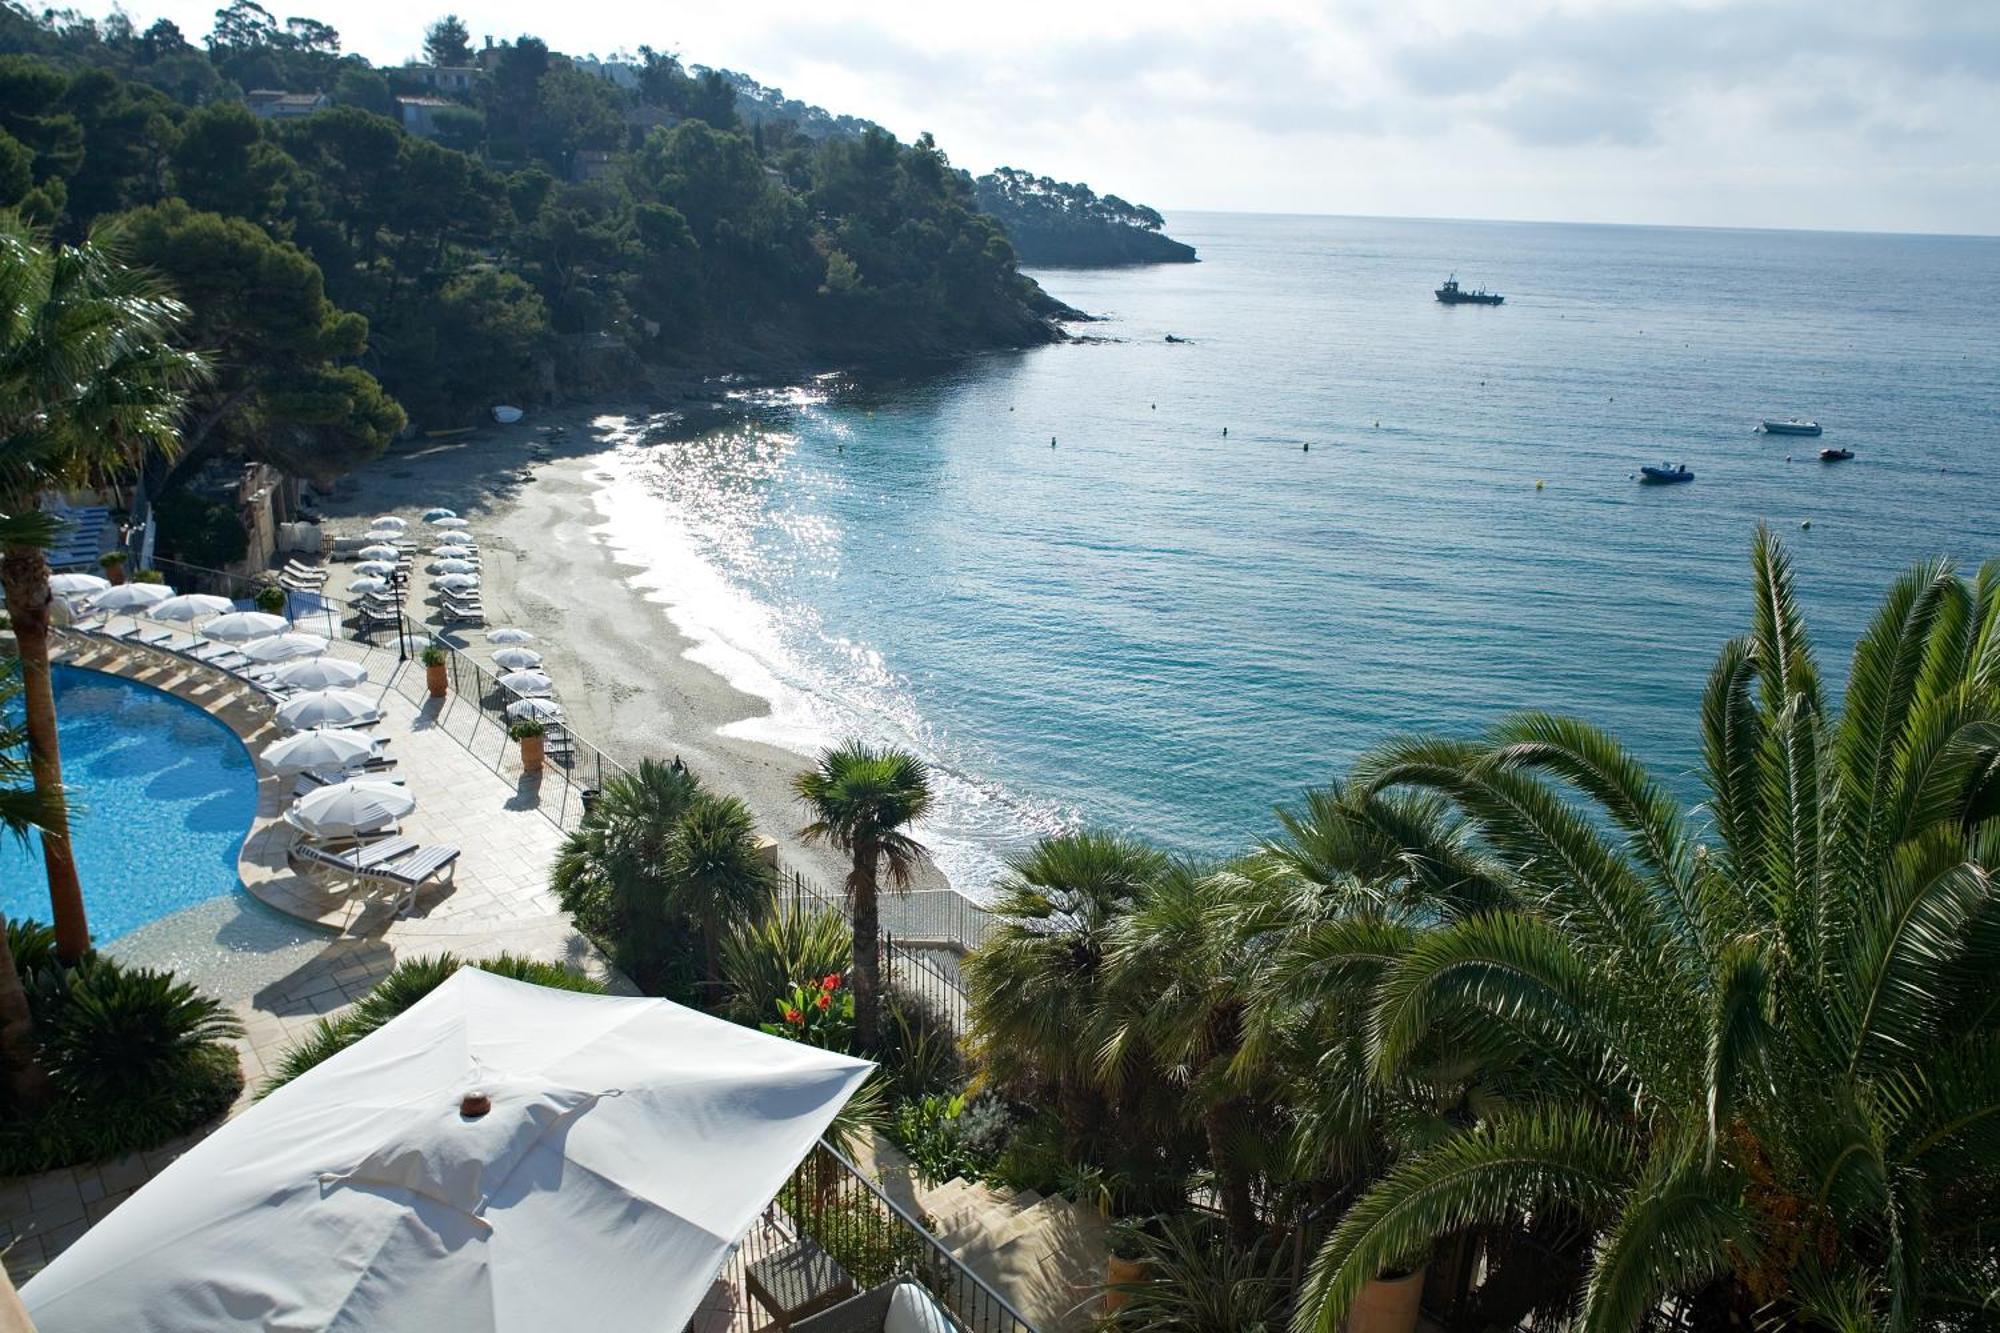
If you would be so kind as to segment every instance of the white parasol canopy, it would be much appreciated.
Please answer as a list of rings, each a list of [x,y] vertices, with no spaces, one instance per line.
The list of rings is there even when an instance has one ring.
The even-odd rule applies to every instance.
[[[386,577],[395,573],[397,566],[393,560],[376,559],[357,562],[352,571],[358,575],[374,577]]]
[[[469,532],[458,529],[448,529],[435,534],[434,540],[441,545],[474,545],[474,539]]]
[[[378,543],[361,548],[357,553],[363,560],[370,561],[378,560],[393,562],[398,560],[401,554],[399,548],[385,543]]]
[[[367,696],[348,689],[330,688],[302,694],[280,705],[276,713],[278,721],[288,729],[299,730],[322,726],[348,726],[376,720],[380,717],[380,709]]]
[[[286,821],[312,838],[343,838],[382,829],[415,810],[416,801],[406,788],[383,780],[351,779],[309,793],[286,811]]]
[[[65,598],[94,595],[106,591],[112,586],[107,579],[96,575],[80,573],[64,573],[51,576],[48,581],[52,595]]]
[[[346,588],[350,594],[365,595],[384,592],[391,586],[386,579],[375,576],[365,576],[350,581]]]
[[[546,674],[530,670],[517,670],[501,675],[496,682],[504,688],[522,696],[535,696],[546,695],[551,691],[553,682]]]
[[[364,734],[342,730],[313,729],[279,740],[266,747],[261,757],[272,770],[279,773],[296,773],[311,770],[344,768],[367,759],[374,751],[374,742]]]
[[[509,626],[503,626],[488,631],[485,636],[488,643],[503,644],[523,644],[534,641],[536,636],[525,629]]]
[[[438,572],[448,574],[469,574],[477,571],[478,566],[469,560],[455,557],[447,557],[437,561],[434,567]]]
[[[287,633],[265,637],[247,644],[240,651],[242,656],[254,662],[269,664],[319,656],[330,649],[331,641],[323,636],[304,633]]]
[[[175,589],[163,584],[129,583],[112,587],[92,597],[91,604],[97,609],[107,611],[145,609],[176,596]]]
[[[495,664],[508,671],[520,671],[529,670],[539,667],[542,661],[541,654],[529,649],[518,647],[502,648],[493,654]]]
[[[392,530],[399,532],[407,528],[408,524],[406,519],[393,515],[383,515],[372,520],[371,528]]]
[[[726,1258],[868,1073],[866,1062],[759,1032],[659,999],[562,992],[463,968],[403,1014],[254,1105],[192,1148],[56,1258],[22,1289],[23,1300],[43,1333],[231,1327],[367,1329],[374,1333],[530,1333],[567,1329],[683,1328],[694,1314]],[[481,1116],[464,1099],[476,1092],[491,1104]]]
[[[234,604],[228,597],[198,594],[181,594],[161,600],[146,610],[151,619],[163,621],[188,622],[223,615],[232,611]]]
[[[433,526],[444,528],[464,528],[469,526],[468,520],[455,516],[455,515],[432,520]]]
[[[445,507],[433,507],[425,510],[422,516],[426,522],[434,522],[438,519],[456,517],[455,511]]]
[[[271,679],[279,683],[299,689],[310,690],[349,686],[366,681],[369,675],[367,669],[359,664],[334,657],[312,657],[288,663],[273,673]]]
[[[512,720],[519,720],[531,718],[539,720],[553,720],[562,718],[562,708],[551,699],[530,697],[519,700],[506,706],[503,713]]]
[[[475,575],[467,573],[447,573],[433,580],[434,586],[451,591],[460,591],[479,587],[479,578]]]
[[[282,616],[256,611],[248,611],[222,615],[204,626],[202,632],[204,637],[218,642],[245,643],[284,632],[289,624]]]

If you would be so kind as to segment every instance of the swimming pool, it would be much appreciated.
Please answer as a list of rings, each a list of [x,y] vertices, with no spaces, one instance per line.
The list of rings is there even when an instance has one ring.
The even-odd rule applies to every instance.
[[[230,728],[200,708],[154,688],[96,671],[58,665],[53,670],[65,780],[70,790],[72,838],[94,943],[104,947],[135,928],[239,888],[238,856],[257,805],[257,777],[252,759]],[[38,838],[27,849],[7,838],[0,847],[0,911],[47,922],[50,912]]]

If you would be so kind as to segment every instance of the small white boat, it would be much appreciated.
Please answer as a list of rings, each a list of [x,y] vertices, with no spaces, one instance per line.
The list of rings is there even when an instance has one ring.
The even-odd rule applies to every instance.
[[[522,408],[509,405],[496,405],[491,409],[494,419],[501,424],[515,424],[522,420],[524,413]]]
[[[1816,437],[1822,435],[1822,428],[1816,421],[1796,418],[1782,421],[1768,420],[1762,421],[1762,430],[1768,434]]]

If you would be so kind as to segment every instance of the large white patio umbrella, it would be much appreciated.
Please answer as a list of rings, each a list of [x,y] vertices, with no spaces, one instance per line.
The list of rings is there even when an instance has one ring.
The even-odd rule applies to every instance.
[[[538,668],[542,661],[541,654],[529,649],[517,647],[502,648],[493,654],[495,664],[507,671],[523,671]]]
[[[364,733],[341,730],[313,729],[277,741],[265,748],[262,758],[273,771],[283,774],[322,769],[340,769],[367,759],[374,751],[374,742]]]
[[[452,515],[453,516],[442,517],[431,521],[434,526],[441,528],[464,528],[469,526],[468,520]]]
[[[368,595],[381,593],[389,589],[390,585],[386,579],[374,576],[368,576],[351,580],[346,589],[348,593],[358,595]]]
[[[530,697],[519,700],[506,706],[504,713],[509,719],[518,720],[532,718],[538,720],[559,720],[563,714],[562,708],[551,699]]]
[[[91,598],[93,608],[106,611],[128,611],[148,608],[176,596],[175,589],[163,584],[130,583],[111,587]]]
[[[289,624],[282,616],[262,612],[248,611],[222,615],[204,626],[202,632],[204,637],[221,642],[244,643],[284,632]]]
[[[356,575],[375,577],[386,577],[395,573],[397,568],[396,562],[392,560],[366,560],[355,563],[352,570]]]
[[[348,726],[375,720],[380,717],[380,710],[368,696],[347,689],[331,688],[304,693],[280,705],[275,713],[279,722],[291,731],[323,726]]]
[[[551,691],[553,682],[550,677],[540,672],[528,670],[516,670],[499,676],[496,683],[516,694],[526,696],[545,696]]]
[[[400,532],[408,527],[407,519],[393,515],[383,515],[371,520],[371,528],[392,530]]]
[[[323,636],[303,633],[287,633],[267,637],[251,642],[240,649],[241,655],[253,662],[266,663],[290,662],[298,659],[316,657],[328,651],[331,646],[330,640]]]
[[[682,1329],[693,1316],[726,1259],[871,1069],[869,1063],[743,1027],[657,998],[578,995],[505,979],[466,967],[384,1027],[293,1080],[201,1141],[77,1240],[24,1287],[21,1296],[42,1333],[235,1327],[365,1330],[380,1333],[542,1333],[546,1330]]]
[[[64,573],[52,575],[48,581],[52,595],[65,598],[89,596],[104,592],[112,586],[108,580],[100,576],[81,573]]]
[[[428,523],[433,523],[439,519],[456,517],[455,511],[445,507],[432,507],[424,511],[422,517]]]
[[[447,557],[436,562],[434,567],[437,572],[447,574],[470,574],[476,572],[479,567],[471,561],[454,557]]]
[[[294,804],[284,815],[287,822],[312,838],[347,838],[387,827],[415,809],[416,801],[406,788],[387,781],[354,778],[311,792]]]
[[[400,558],[401,553],[398,547],[384,543],[379,543],[363,547],[357,553],[363,560],[395,562]]]
[[[467,573],[446,573],[433,580],[434,586],[445,590],[458,591],[478,588],[480,584],[479,578],[475,575]]]
[[[485,636],[488,643],[503,644],[523,644],[534,641],[536,636],[531,632],[521,628],[509,626],[503,626],[488,631]]]
[[[444,529],[435,534],[434,540],[441,544],[452,545],[466,544],[474,544],[474,538],[469,532],[462,529]]]
[[[150,618],[161,621],[188,622],[219,616],[233,611],[234,603],[227,597],[198,594],[181,594],[158,601],[146,611]]]
[[[367,669],[360,664],[333,657],[317,656],[291,662],[272,673],[271,679],[282,684],[304,690],[345,687],[364,682],[370,677]]]

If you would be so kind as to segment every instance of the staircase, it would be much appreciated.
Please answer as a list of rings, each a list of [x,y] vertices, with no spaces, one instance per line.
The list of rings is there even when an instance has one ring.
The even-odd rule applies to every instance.
[[[906,1158],[893,1145],[879,1137],[859,1165],[876,1176],[886,1194],[924,1221],[926,1227],[957,1260],[994,1290],[1041,1333],[1067,1333],[1088,1329],[1097,1307],[1108,1255],[1105,1221],[1095,1211],[1058,1196],[1045,1198],[1033,1191],[1014,1193],[958,1177],[934,1186],[920,1179]]]

